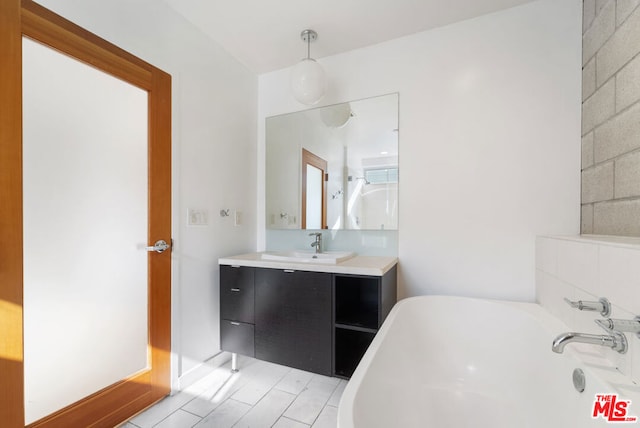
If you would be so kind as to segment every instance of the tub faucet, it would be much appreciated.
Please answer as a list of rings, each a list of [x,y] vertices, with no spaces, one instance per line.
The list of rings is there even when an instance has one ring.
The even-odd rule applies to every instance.
[[[572,307],[580,310],[581,311],[596,311],[600,313],[603,317],[608,317],[611,312],[611,305],[608,299],[604,298],[601,298],[597,301],[584,301],[580,300],[576,301],[572,301],[567,298],[564,298],[564,301]]]
[[[318,232],[314,232],[316,233],[310,233],[309,236],[313,236],[315,237],[315,241],[311,243],[311,247],[315,247],[315,253],[318,254],[322,252],[322,233]]]
[[[640,339],[640,317],[636,317],[632,320],[616,319],[609,318],[604,320],[595,320],[596,324],[597,324],[606,331],[609,332],[613,331],[620,332],[627,332],[634,333]]]
[[[587,334],[571,332],[564,333],[555,338],[552,344],[552,351],[558,353],[562,353],[566,345],[570,343],[584,343],[598,345],[611,348],[622,354],[627,351],[627,342],[626,338],[623,334],[616,331],[611,331],[610,334],[604,335]]]

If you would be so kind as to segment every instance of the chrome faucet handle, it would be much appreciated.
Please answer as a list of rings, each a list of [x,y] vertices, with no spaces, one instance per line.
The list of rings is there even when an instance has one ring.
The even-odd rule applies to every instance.
[[[310,246],[315,248],[316,255],[322,252],[322,233],[320,232],[313,232],[308,234],[310,235],[308,236],[314,236],[315,238],[314,242],[312,242]]]
[[[604,298],[600,298],[597,302],[591,301],[584,301],[580,300],[576,301],[572,301],[567,298],[564,298],[564,301],[572,307],[578,309],[582,311],[597,311],[604,317],[608,317],[611,312],[611,305],[608,299]]]
[[[595,320],[596,323],[607,332],[626,332],[635,333],[638,338],[640,338],[640,317],[636,317],[632,320],[614,319],[608,318],[605,320]]]

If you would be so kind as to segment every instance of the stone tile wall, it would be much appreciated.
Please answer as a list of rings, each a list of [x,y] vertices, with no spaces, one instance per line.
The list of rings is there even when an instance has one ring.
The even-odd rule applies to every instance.
[[[640,236],[640,6],[640,0],[584,0],[583,9],[582,164],[582,200],[581,233],[586,234]]]

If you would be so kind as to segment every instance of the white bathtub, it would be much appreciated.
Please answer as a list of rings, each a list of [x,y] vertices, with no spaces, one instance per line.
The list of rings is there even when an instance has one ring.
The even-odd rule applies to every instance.
[[[577,344],[568,344],[563,355],[554,353],[550,349],[553,338],[569,328],[538,305],[467,298],[436,296],[425,296],[402,300],[394,307],[355,371],[342,396],[338,413],[338,428],[442,428],[483,427],[580,428],[595,426],[611,426],[602,415],[592,419],[595,395],[617,393],[619,399],[631,399],[627,416],[640,416],[639,389],[603,360],[595,358],[587,364],[580,361],[572,348]],[[581,394],[574,389],[572,375],[574,368],[580,368],[586,373],[586,390]],[[614,424],[628,426],[627,422]]]

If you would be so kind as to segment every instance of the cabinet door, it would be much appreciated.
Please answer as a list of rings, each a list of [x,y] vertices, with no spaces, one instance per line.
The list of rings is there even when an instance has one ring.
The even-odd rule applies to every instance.
[[[229,320],[252,324],[254,323],[254,268],[250,267],[234,267],[223,264],[220,268],[220,315],[222,320]]]
[[[256,358],[326,375],[331,375],[332,334],[331,329],[331,275],[326,273],[295,271],[285,271],[273,269],[256,269],[255,278],[255,321],[255,352]]]
[[[221,349],[224,351],[237,353],[252,357],[254,356],[254,325],[250,324],[226,320],[222,320],[220,325],[221,339]]]

